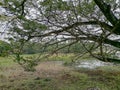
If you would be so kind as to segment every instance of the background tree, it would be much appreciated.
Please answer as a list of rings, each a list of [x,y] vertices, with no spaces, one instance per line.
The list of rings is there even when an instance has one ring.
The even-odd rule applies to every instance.
[[[7,55],[11,54],[11,49],[10,44],[4,41],[0,40],[0,56],[9,56]]]
[[[120,62],[119,58],[113,58],[113,54],[115,57],[115,52],[118,52],[120,47],[119,37],[120,33],[120,4],[119,0],[39,0],[18,0],[20,1],[14,0],[2,0],[5,2],[1,4],[6,8],[7,16],[12,17],[10,20],[8,27],[9,27],[9,34],[11,34],[13,39],[16,41],[21,42],[23,46],[27,41],[39,40],[38,41],[43,44],[44,44],[44,47],[57,44],[56,45],[55,49],[54,47],[54,52],[66,47],[69,47],[79,42],[80,42],[86,51],[92,56],[100,60],[107,62],[115,62],[119,63]],[[67,42],[67,44],[63,46],[58,45],[64,42]],[[87,45],[92,42],[92,44],[88,47]],[[100,54],[95,54],[96,52]]]

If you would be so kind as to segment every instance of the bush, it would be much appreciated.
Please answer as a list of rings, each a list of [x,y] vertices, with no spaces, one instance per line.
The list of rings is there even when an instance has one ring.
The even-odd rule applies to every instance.
[[[0,56],[8,56],[10,53],[11,48],[9,43],[8,43],[4,41],[0,40]]]

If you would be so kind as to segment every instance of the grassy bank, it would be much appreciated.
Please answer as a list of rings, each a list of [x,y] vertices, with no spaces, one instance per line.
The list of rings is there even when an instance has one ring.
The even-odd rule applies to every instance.
[[[76,70],[73,68],[65,66],[59,63],[53,62],[53,60],[56,61],[71,61],[73,57],[73,54],[63,55],[64,54],[60,54],[57,56],[53,56],[49,57],[46,61],[42,60],[38,66],[36,66],[36,71],[34,72],[27,72],[21,67],[17,63],[13,62],[12,57],[0,57],[0,90],[91,90],[91,88],[95,88],[99,90],[120,90],[120,75],[119,66],[114,67],[114,68],[114,70],[112,70],[113,67],[107,66],[109,67],[101,67],[94,70],[84,69],[83,68],[78,70]],[[23,56],[26,57],[28,57],[28,55]]]

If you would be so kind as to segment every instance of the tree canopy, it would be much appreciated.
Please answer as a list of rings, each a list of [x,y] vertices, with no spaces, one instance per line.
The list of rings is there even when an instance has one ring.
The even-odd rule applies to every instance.
[[[107,62],[115,62],[120,63],[119,57],[115,58],[114,59],[113,55],[116,56],[120,49],[120,1],[118,0],[3,0],[0,4],[2,8],[4,8],[6,11],[5,15],[9,18],[8,21],[7,25],[10,36],[11,35],[9,39],[21,42],[20,46],[23,46],[25,42],[32,41],[37,42],[35,41],[42,43],[43,47],[47,47],[51,45],[56,45],[55,49],[54,47],[54,52],[66,47],[69,47],[77,43],[81,43],[88,53],[92,56],[100,60]],[[63,46],[59,45],[64,42],[67,43]],[[88,44],[90,44],[89,48]]]

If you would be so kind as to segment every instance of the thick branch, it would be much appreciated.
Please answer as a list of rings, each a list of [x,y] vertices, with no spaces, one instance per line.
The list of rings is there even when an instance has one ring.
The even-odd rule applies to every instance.
[[[48,36],[52,34],[59,34],[64,31],[66,31],[73,28],[77,27],[81,25],[101,25],[104,29],[105,27],[108,31],[112,32],[110,31],[114,28],[113,27],[107,24],[107,23],[95,21],[88,21],[86,22],[77,22],[73,24],[66,27],[63,27],[63,29],[57,30],[52,31],[44,34],[32,36],[29,37],[29,39],[36,37],[43,37]]]
[[[109,21],[110,21],[111,24],[114,25],[116,24],[118,20],[116,16],[115,16],[111,10],[111,6],[107,4],[102,0],[94,0],[97,5],[103,13],[107,19]]]
[[[116,63],[120,63],[120,59],[113,58],[103,57],[99,57],[96,59],[98,59],[104,62],[111,62]]]
[[[117,47],[117,48],[120,48],[120,42],[114,40],[111,40],[107,38],[102,39],[101,37],[93,35],[91,37],[79,37],[79,38],[77,38],[77,39],[80,39],[80,40],[91,40],[91,41],[98,42],[99,43],[102,40],[103,43],[105,44],[108,44],[112,46]],[[76,39],[76,38],[75,39]]]
[[[21,16],[25,15],[24,14],[24,9],[25,5],[24,7],[26,1],[28,0],[23,0],[21,4],[22,9]]]
[[[103,43],[111,45],[115,47],[120,48],[120,42],[113,40],[107,39],[109,38],[104,38],[97,36],[93,36],[89,37],[90,39],[96,42],[100,42],[102,40]]]

